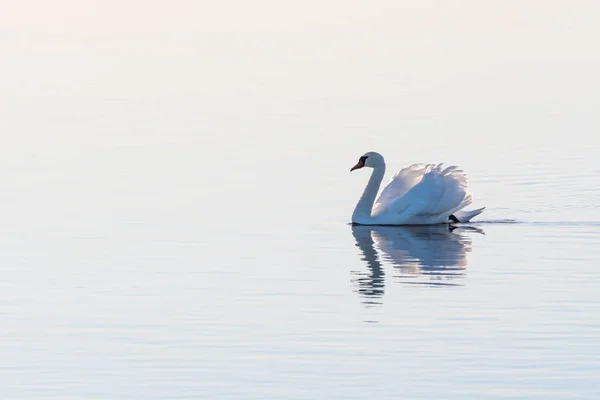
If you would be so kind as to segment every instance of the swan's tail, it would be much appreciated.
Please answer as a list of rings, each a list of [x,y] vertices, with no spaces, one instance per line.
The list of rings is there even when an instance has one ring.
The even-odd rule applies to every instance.
[[[480,214],[486,208],[484,207],[478,209],[469,211],[458,211],[453,214],[449,216],[449,220],[453,222],[468,222],[474,217]]]

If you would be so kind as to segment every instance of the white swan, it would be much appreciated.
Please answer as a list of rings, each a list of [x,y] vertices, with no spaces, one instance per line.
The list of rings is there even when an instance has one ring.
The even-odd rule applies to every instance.
[[[454,222],[466,222],[483,211],[485,207],[470,211],[461,210],[472,203],[471,195],[467,190],[467,178],[463,171],[454,166],[445,168],[440,164],[414,164],[399,171],[376,199],[386,168],[384,159],[379,153],[369,152],[361,156],[358,162],[350,171],[366,167],[373,168],[373,172],[365,189],[353,212],[352,223],[363,225],[413,225],[434,224]]]

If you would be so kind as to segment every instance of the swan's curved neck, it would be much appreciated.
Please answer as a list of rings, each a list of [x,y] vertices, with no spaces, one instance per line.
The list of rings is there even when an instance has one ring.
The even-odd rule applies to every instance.
[[[352,222],[359,223],[365,223],[365,220],[371,219],[373,206],[385,173],[385,164],[374,168],[370,178],[366,187],[354,210],[352,217]]]

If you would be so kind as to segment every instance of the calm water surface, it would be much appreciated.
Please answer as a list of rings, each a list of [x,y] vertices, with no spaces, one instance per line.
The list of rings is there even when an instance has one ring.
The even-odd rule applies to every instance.
[[[599,392],[600,354],[600,225],[593,178],[576,175],[544,179],[554,165],[546,163],[544,172],[495,174],[471,173],[475,199],[488,208],[475,223],[455,227],[352,227],[347,221],[367,175],[347,172],[355,154],[339,154],[339,168],[313,168],[302,165],[305,154],[300,150],[279,168],[270,168],[271,160],[256,160],[254,151],[238,150],[226,171],[218,155],[197,159],[203,145],[191,138],[186,143],[117,148],[64,162],[62,156],[44,159],[23,172],[7,201],[14,211],[3,228],[1,318],[3,325],[1,391],[6,399],[129,398],[443,398],[595,398]],[[538,209],[532,205],[545,196],[548,200]],[[170,163],[155,163],[161,156]],[[570,196],[555,196],[567,189]],[[465,156],[466,164],[478,161]]]

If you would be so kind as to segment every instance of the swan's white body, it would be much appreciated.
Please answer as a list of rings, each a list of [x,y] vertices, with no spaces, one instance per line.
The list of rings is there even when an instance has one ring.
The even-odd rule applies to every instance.
[[[462,210],[472,202],[472,196],[467,190],[467,178],[463,171],[454,166],[444,167],[440,164],[415,164],[403,169],[397,173],[377,197],[380,186],[385,173],[385,161],[379,153],[369,152],[360,158],[359,162],[353,169],[365,167],[372,167],[373,171],[366,187],[352,215],[352,223],[366,225],[415,225],[449,223],[451,214],[459,222],[466,222],[483,211],[483,208],[470,211]]]

